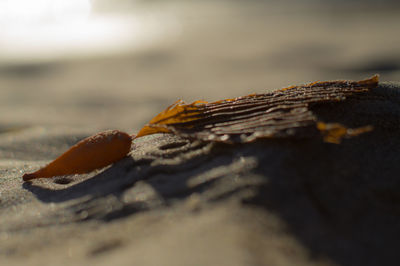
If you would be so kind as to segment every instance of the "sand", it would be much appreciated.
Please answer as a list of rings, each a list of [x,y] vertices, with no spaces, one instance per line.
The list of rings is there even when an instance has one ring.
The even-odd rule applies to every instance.
[[[34,128],[17,130],[1,134],[0,145],[2,153],[1,168],[0,249],[1,260],[8,265],[86,265],[107,265],[114,263],[121,265],[271,265],[396,265],[399,230],[398,220],[399,156],[399,83],[384,83],[371,92],[371,97],[317,108],[316,113],[325,120],[339,121],[354,126],[361,122],[374,125],[374,131],[336,144],[323,143],[320,139],[273,141],[260,140],[253,143],[230,145],[190,141],[168,134],[158,134],[136,139],[130,156],[107,168],[85,175],[60,177],[22,182],[22,172],[36,170],[85,135],[82,130]]]
[[[224,2],[172,2],[165,4],[142,4],[141,8],[150,14],[158,10],[175,21],[164,37],[140,47],[100,54],[59,56],[25,61],[2,61],[0,68],[0,222],[0,261],[2,265],[301,265],[398,265],[399,211],[400,87],[398,17],[398,8],[389,2],[377,9],[375,4],[348,6],[304,4],[287,6],[258,1],[250,5],[240,1],[228,5]],[[193,142],[162,134],[137,139],[131,156],[110,167],[85,175],[36,180],[25,184],[21,177],[24,172],[38,169],[81,139],[104,129],[121,129],[133,134],[157,113],[180,98],[189,101],[197,99],[216,100],[318,80],[347,79],[362,79],[379,72],[383,82],[374,92],[374,98],[361,102],[352,102],[320,110],[320,116],[351,124],[374,124],[373,133],[346,140],[340,146],[311,140],[280,142],[260,141],[244,145],[227,145]]]

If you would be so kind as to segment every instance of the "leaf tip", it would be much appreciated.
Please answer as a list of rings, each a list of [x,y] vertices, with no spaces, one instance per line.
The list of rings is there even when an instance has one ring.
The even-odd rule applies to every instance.
[[[29,181],[38,177],[36,175],[35,173],[26,173],[22,176],[24,182],[25,181]]]

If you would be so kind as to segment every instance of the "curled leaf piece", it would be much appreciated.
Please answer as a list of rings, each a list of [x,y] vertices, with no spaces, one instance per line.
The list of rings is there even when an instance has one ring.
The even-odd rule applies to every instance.
[[[228,99],[210,103],[204,102],[196,102],[189,104],[180,101],[169,107],[151,120],[139,133],[137,137],[158,133],[172,133],[187,138],[218,142],[237,143],[250,142],[260,138],[299,138],[317,136],[322,136],[325,141],[329,142],[338,143],[342,137],[354,136],[371,130],[370,126],[351,130],[337,124],[332,125],[321,123],[320,125],[316,116],[312,111],[310,107],[316,104],[344,101],[347,97],[356,97],[367,92],[378,85],[380,76],[376,75],[368,79],[359,81],[335,81],[315,82],[301,86],[294,86],[263,94],[253,94],[232,99]],[[326,129],[321,129],[324,124]]]
[[[79,174],[87,173],[97,169],[102,168],[123,158],[130,152],[132,139],[131,136],[126,133],[116,130],[115,130],[98,133],[79,142],[59,157],[46,166],[33,173],[27,173],[23,175],[23,180],[26,181],[37,178],[47,178],[57,176]]]
[[[233,143],[249,142],[259,138],[278,138],[291,137],[296,138],[319,135],[323,135],[324,141],[338,143],[342,137],[355,135],[343,126],[337,126],[333,129],[325,131],[319,128],[317,118],[309,107],[316,104],[342,101],[349,97],[353,97],[367,92],[378,85],[380,76],[376,75],[368,79],[359,81],[335,81],[315,82],[301,86],[294,86],[263,94],[253,94],[232,99],[228,99],[210,103],[204,102],[196,102],[189,104],[180,101],[169,107],[155,117],[139,132],[138,137],[156,133],[170,132],[186,138],[198,139],[205,141],[215,141]],[[362,133],[371,129],[362,128],[354,132]]]

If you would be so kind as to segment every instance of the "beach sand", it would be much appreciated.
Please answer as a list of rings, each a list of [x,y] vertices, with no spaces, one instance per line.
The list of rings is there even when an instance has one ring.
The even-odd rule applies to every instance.
[[[0,261],[2,265],[309,265],[397,265],[399,237],[399,158],[400,84],[385,81],[400,81],[400,61],[399,8],[391,1],[377,7],[375,2],[342,6],[324,3],[280,4],[261,1],[248,2],[170,1],[163,4],[153,0],[153,4],[138,3],[133,6],[152,20],[149,27],[161,27],[167,19],[162,37],[149,38],[140,45],[126,43],[116,50],[93,53],[66,52],[30,58],[0,54],[0,234]],[[110,167],[85,175],[35,180],[31,183],[23,183],[21,176],[46,164],[78,141],[101,130],[118,129],[134,134],[155,115],[177,100],[217,100],[321,80],[346,79],[360,80],[377,73],[381,75],[382,84],[375,92],[382,98],[324,112],[335,118],[377,124],[374,132],[335,145],[311,141],[282,143],[260,142],[236,146],[190,142],[174,136],[159,134],[138,139],[130,156]],[[97,6],[98,13],[108,13]],[[125,8],[116,7],[119,14]]]

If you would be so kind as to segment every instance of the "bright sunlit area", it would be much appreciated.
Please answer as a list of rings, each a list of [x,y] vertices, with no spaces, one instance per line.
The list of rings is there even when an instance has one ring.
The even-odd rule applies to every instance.
[[[42,60],[56,58],[65,58],[73,56],[89,56],[119,52],[128,49],[140,47],[161,33],[152,17],[134,10],[127,15],[117,14],[99,14],[93,10],[93,1],[81,0],[1,0],[0,5],[0,58],[2,62]],[[163,30],[167,30],[168,26],[164,25]]]

